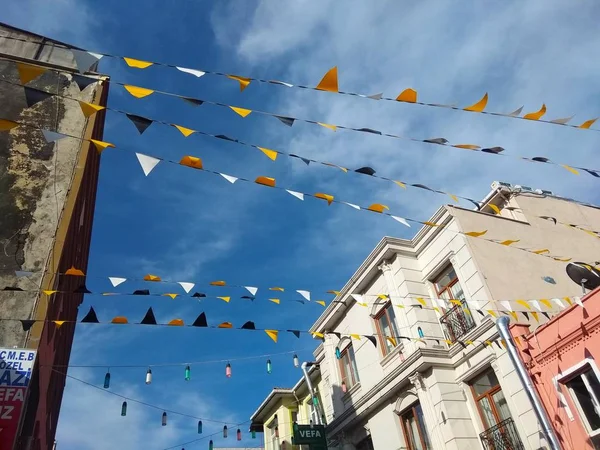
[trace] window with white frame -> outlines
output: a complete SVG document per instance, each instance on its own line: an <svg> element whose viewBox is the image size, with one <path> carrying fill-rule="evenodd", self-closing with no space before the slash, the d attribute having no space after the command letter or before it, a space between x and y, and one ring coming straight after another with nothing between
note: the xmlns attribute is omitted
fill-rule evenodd
<svg viewBox="0 0 600 450"><path fill-rule="evenodd" d="M384 356L391 352L398 344L399 334L396 323L396 319L392 304L389 302L374 318L377 330L378 337L380 342L383 355Z"/></svg>
<svg viewBox="0 0 600 450"><path fill-rule="evenodd" d="M561 383L565 386L577 409L584 425L590 435L595 435L600 434L600 384L598 376L590 364L586 364L574 374L562 379Z"/></svg>

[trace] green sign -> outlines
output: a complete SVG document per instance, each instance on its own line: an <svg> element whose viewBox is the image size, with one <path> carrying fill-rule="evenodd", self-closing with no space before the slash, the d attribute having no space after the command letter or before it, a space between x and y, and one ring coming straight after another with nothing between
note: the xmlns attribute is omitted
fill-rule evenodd
<svg viewBox="0 0 600 450"><path fill-rule="evenodd" d="M293 445L312 445L326 447L326 442L325 427L322 425L299 425L295 424L293 428Z"/></svg>

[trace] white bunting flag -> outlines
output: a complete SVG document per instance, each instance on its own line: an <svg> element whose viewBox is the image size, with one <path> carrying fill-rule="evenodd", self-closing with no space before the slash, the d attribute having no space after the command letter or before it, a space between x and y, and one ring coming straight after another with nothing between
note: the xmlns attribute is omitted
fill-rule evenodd
<svg viewBox="0 0 600 450"><path fill-rule="evenodd" d="M585 308L585 307L579 296L574 296L576 297L573 297L574 302L578 305L583 308Z"/></svg>
<svg viewBox="0 0 600 450"><path fill-rule="evenodd" d="M345 202L341 202L357 210L360 210L361 209L360 206L353 204Z"/></svg>
<svg viewBox="0 0 600 450"><path fill-rule="evenodd" d="M60 133L48 130L41 130L46 142L51 143L67 137L65 134Z"/></svg>
<svg viewBox="0 0 600 450"><path fill-rule="evenodd" d="M258 290L258 288L256 287L248 286L244 286L244 288L248 290L251 294L251 295L255 296Z"/></svg>
<svg viewBox="0 0 600 450"><path fill-rule="evenodd" d="M303 296L307 301L311 301L310 294L310 292L305 290L297 290L296 292Z"/></svg>
<svg viewBox="0 0 600 450"><path fill-rule="evenodd" d="M136 153L137 158L146 177L150 174L150 173L156 166L161 160L147 155L145 155L140 153Z"/></svg>
<svg viewBox="0 0 600 450"><path fill-rule="evenodd" d="M362 295L356 294L350 294L353 299L359 303L363 303L364 301L364 297Z"/></svg>
<svg viewBox="0 0 600 450"><path fill-rule="evenodd" d="M189 293L191 290L195 285L195 283L187 282L178 282L182 288L183 288L186 293Z"/></svg>
<svg viewBox="0 0 600 450"><path fill-rule="evenodd" d="M565 306L561 299L557 298L552 299L552 301L556 303L560 308L564 309L565 307Z"/></svg>
<svg viewBox="0 0 600 450"><path fill-rule="evenodd" d="M530 302L534 307L536 309L541 312L543 312L539 303L537 300L530 300Z"/></svg>
<svg viewBox="0 0 600 450"><path fill-rule="evenodd" d="M218 174L221 175L221 176L232 184L234 184L238 179L238 178L228 175L221 173Z"/></svg>
<svg viewBox="0 0 600 450"><path fill-rule="evenodd" d="M395 220L399 222L408 227L411 227L409 223L403 218L396 216L392 216L394 215L390 216Z"/></svg>
<svg viewBox="0 0 600 450"><path fill-rule="evenodd" d="M513 312L513 310L511 305L509 301L502 301L500 302L508 311Z"/></svg>
<svg viewBox="0 0 600 450"><path fill-rule="evenodd" d="M109 277L109 279L113 287L116 287L126 281L126 278L113 277Z"/></svg>
<svg viewBox="0 0 600 450"><path fill-rule="evenodd" d="M206 74L205 73L205 72L198 70L181 67L176 66L176 68L180 71L190 74L191 74L199 78Z"/></svg>
<svg viewBox="0 0 600 450"><path fill-rule="evenodd" d="M70 49L73 55L78 69L80 73L88 71L91 67L94 64L104 56L101 54L95 53L82 50Z"/></svg>
<svg viewBox="0 0 600 450"><path fill-rule="evenodd" d="M304 194L302 193L286 189L286 193L287 192L297 198L302 201L304 201Z"/></svg>

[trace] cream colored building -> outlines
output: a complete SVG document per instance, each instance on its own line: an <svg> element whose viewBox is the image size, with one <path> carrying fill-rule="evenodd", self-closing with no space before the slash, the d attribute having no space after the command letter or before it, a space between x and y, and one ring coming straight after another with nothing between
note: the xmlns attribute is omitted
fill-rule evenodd
<svg viewBox="0 0 600 450"><path fill-rule="evenodd" d="M600 209L557 197L547 192L495 182L480 211L469 210L456 206L443 206L429 220L444 227L423 227L412 240L384 237L346 284L334 302L329 305L310 330L326 335L314 354L320 367L319 392L325 412L330 449L349 450L512 449L535 450L548 447L531 406L504 348L482 344L462 345L466 341L493 341L498 336L493 315L474 313L475 309L495 309L501 301L521 299L550 299L581 295L581 289L566 276L564 258L595 264L600 258L600 238L581 229L600 230ZM463 304L437 303L439 308L423 307L412 299L418 297L433 298L462 300ZM429 340L424 342L390 339L386 336L437 337L440 343ZM378 335L376 347L366 338L356 339L343 334ZM473 232L487 232L482 238L465 236ZM370 304L366 307L357 302L358 294ZM509 245L499 244L507 240L518 241ZM380 294L386 294L388 298L376 300Z"/></svg>

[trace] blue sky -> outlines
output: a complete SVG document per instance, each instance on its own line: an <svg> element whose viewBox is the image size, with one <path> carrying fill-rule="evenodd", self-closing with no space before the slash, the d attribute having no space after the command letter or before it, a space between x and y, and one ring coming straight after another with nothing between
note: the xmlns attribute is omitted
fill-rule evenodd
<svg viewBox="0 0 600 450"><path fill-rule="evenodd" d="M524 111L536 111L544 101L551 119L577 114L574 124L598 116L600 64L594 56L600 44L596 21L600 8L592 3L534 2L403 2L319 1L161 1L8 0L2 21L93 50L202 69L315 85L329 68L338 65L342 90L393 96L412 86L425 101L468 105L487 92L491 95L488 110L509 112L524 104ZM383 203L402 216L425 220L447 199L431 193L400 189L392 184L280 157L274 163L255 150L197 136L184 139L177 131L154 124L141 136L125 117L108 112L104 139L129 150L107 150L102 157L89 275L138 277L150 272L172 280L206 283L217 279L261 288L254 303L236 298L247 293L235 288L201 288L209 295L232 295L232 301L126 297L86 297L81 316L93 305L102 321L122 314L137 322L152 305L159 321L181 318L190 322L203 310L212 324L230 320L237 327L248 319L265 328L309 328L322 310L321 306L267 302L269 285L311 290L314 299L330 300L325 290L341 288L383 235L410 237L417 232L387 218L308 199L302 203L287 194L258 186L228 183L211 175L162 163L146 178L131 150L176 160L187 154L201 157L206 168L249 178L264 175L277 178L278 184L308 192L326 192L358 204ZM183 367L155 368L153 385L144 385L145 368L117 368L113 366L221 360L296 350L302 360L310 359L317 342L285 333L275 345L261 332L106 326L79 326L70 363L100 368L70 368L69 374L100 386L107 367L111 367L111 390L168 409L230 423L245 422L273 386L291 386L301 377L289 354L272 357L274 373L266 374L266 358L233 362L233 378L224 378L225 362L192 366L192 381L184 382ZM597 180L585 174L577 178L561 168L373 136L331 131L299 122L289 129L273 119L252 114L244 120L227 110L204 105L195 109L181 100L154 95L138 101L113 84L108 106L218 134L222 133L263 146L356 168L371 165L378 174L423 184L473 198L483 198L494 179L551 190L559 194L597 203ZM99 67L114 80L287 115L426 138L445 136L451 141L506 147L506 153L534 156L544 155L569 164L596 168L599 134L542 124L251 83L242 94L236 82L207 75L200 78L157 66L141 71L105 57ZM127 418L119 417L121 400L72 380L67 383L57 438L60 449L166 448L198 438L195 420L170 416L168 427L160 427L161 412L130 403ZM127 282L116 289L124 293L148 286L155 292L183 292L179 286ZM93 291L113 290L107 279L89 278L88 287ZM234 445L233 428L229 440L215 439L216 446ZM207 439L184 447L207 449ZM204 422L205 434L221 428ZM280 295L283 300L295 298L291 290Z"/></svg>

